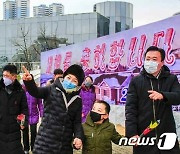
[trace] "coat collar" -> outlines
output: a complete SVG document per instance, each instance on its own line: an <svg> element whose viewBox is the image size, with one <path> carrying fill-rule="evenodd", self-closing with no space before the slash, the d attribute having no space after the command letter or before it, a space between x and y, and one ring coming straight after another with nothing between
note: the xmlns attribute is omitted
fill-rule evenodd
<svg viewBox="0 0 180 154"><path fill-rule="evenodd" d="M170 75L170 71L168 67L165 65L163 65L161 71L159 75L159 78L165 78L169 76ZM152 78L157 79L151 74L147 73L145 69L144 70L144 66L143 69L140 74L147 76L149 78L154 79Z"/></svg>
<svg viewBox="0 0 180 154"><path fill-rule="evenodd" d="M81 89L84 91L93 92L93 88L94 88L92 84L88 89L85 85L84 86L83 84Z"/></svg>
<svg viewBox="0 0 180 154"><path fill-rule="evenodd" d="M62 91L67 94L66 92L63 87L62 84L62 80L58 78L53 82L55 83L53 83L55 87L57 87ZM74 92L68 94L68 95L75 96L73 95L78 95L80 91L81 90Z"/></svg>
<svg viewBox="0 0 180 154"><path fill-rule="evenodd" d="M92 126L90 127L94 127L96 125L92 120L90 116L90 114L88 114L85 122L86 124ZM98 124L101 128L102 129L107 127L108 125L109 127L109 119L106 119L102 124Z"/></svg>
<svg viewBox="0 0 180 154"><path fill-rule="evenodd" d="M12 86L13 90L14 91L18 91L22 89L22 87L20 83L19 83L17 79L16 79ZM5 85L3 81L3 77L0 81L0 89L4 88L3 89L5 88Z"/></svg>

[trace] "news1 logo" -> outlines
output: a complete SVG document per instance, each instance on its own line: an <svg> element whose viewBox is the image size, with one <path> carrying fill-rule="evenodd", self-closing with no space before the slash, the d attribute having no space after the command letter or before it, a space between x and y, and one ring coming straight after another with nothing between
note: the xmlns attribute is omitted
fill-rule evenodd
<svg viewBox="0 0 180 154"><path fill-rule="evenodd" d="M163 133L160 137L157 145L160 150L169 150L173 148L176 142L177 135L174 133Z"/></svg>
<svg viewBox="0 0 180 154"><path fill-rule="evenodd" d="M172 149L175 145L177 137L178 136L174 133L163 133L159 138L158 142L156 141L156 137L148 137L130 138L122 137L119 141L119 145L128 146L137 146L139 145L144 146L149 145L151 146L156 144L157 143L158 148L161 150L168 150Z"/></svg>

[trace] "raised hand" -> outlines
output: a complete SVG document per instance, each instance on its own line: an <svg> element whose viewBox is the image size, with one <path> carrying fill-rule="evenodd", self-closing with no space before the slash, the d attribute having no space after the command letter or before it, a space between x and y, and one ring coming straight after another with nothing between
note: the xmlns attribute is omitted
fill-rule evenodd
<svg viewBox="0 0 180 154"><path fill-rule="evenodd" d="M22 69L24 72L22 79L26 81L28 81L32 80L32 77L28 70L27 70L25 66L22 66Z"/></svg>

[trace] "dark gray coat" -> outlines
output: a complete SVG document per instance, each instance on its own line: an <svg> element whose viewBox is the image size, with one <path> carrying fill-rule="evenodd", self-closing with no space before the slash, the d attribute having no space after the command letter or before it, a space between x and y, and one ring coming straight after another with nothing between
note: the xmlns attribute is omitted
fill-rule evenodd
<svg viewBox="0 0 180 154"><path fill-rule="evenodd" d="M81 99L82 98L78 97L66 108L65 102L63 98L63 92L64 93L68 103L72 97L78 94L77 92L74 92L70 94L65 93L65 92L59 80L56 80L55 83L47 87L41 87L37 88L34 82L35 81L32 81L24 82L26 87L28 91L32 96L46 100L43 119L36 139L34 147L33 154L71 154L73 153L72 144L73 138L77 137L78 138L83 139L83 131L81 123L82 103Z"/></svg>
<svg viewBox="0 0 180 154"><path fill-rule="evenodd" d="M16 119L18 115L22 113L26 115L26 120L28 117L28 110L26 96L24 91L21 86L17 80L15 82L11 87L12 93L10 94L7 93L5 89L5 86L3 82L3 79L1 79L0 84L0 153L3 154L20 154L24 153L22 148L21 141L21 137L20 126L17 121Z"/></svg>
<svg viewBox="0 0 180 154"><path fill-rule="evenodd" d="M176 76L170 73L169 69L165 66L163 66L161 73L158 79L149 74L144 70L137 76L132 79L129 86L125 111L126 117L125 126L126 124L126 136L131 137L135 135L140 135L147 126L149 126L150 122L154 120L153 111L153 102L149 98L148 90L152 90L151 81L154 90L160 92L165 98L161 101L155 101L156 119L160 120L160 124L157 128L157 130L152 131L148 136L152 137L157 135L158 139L162 133L172 132L176 133L175 123L172 111L172 105L176 105L180 104L180 85L178 81ZM138 146L134 148L134 153L141 154L159 154L159 149L155 146ZM177 154L179 148L177 143L173 150L165 151L161 151L161 154Z"/></svg>

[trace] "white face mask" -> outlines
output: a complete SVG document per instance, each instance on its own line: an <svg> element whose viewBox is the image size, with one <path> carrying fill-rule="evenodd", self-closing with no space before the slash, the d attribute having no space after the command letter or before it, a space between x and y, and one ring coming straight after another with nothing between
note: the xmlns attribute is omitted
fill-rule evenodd
<svg viewBox="0 0 180 154"><path fill-rule="evenodd" d="M147 73L152 74L156 72L158 67L158 63L154 61L149 61L145 60L144 65L144 69L145 69Z"/></svg>
<svg viewBox="0 0 180 154"><path fill-rule="evenodd" d="M13 83L14 82L10 79L6 77L3 77L4 82L5 86L7 86Z"/></svg>

